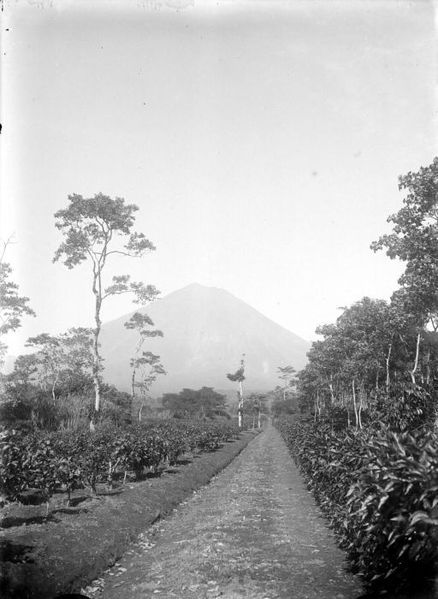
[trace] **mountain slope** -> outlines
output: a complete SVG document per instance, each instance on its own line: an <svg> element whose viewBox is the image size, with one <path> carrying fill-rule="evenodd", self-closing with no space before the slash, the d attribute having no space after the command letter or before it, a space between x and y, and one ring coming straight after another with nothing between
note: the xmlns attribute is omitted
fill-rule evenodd
<svg viewBox="0 0 438 599"><path fill-rule="evenodd" d="M237 371L242 353L246 353L246 388L256 390L270 390L278 384L277 369L279 365L291 364L298 370L305 365L309 343L275 323L241 300L224 290L195 284L191 284L162 298L149 306L138 311L147 313L164 334L163 338L146 339L144 349L160 355L168 374L159 378L150 391L154 394L179 390L184 387L198 388L205 385L224 390L234 389L235 385L226 379L226 373ZM102 354L105 359L105 379L121 389L129 390L129 361L136 344L137 333L123 328L131 313L120 318L104 324L102 328Z"/></svg>

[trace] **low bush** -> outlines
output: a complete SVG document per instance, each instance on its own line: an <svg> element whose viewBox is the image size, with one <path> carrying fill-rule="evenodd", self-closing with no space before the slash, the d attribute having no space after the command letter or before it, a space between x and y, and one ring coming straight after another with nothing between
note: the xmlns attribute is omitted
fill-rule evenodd
<svg viewBox="0 0 438 599"><path fill-rule="evenodd" d="M123 428L108 424L97 427L92 434L89 430L45 432L10 431L4 435L1 448L0 479L0 491L6 498L14 500L20 492L32 488L42 490L49 498L55 491L64 490L70 495L75 488L89 487L95 493L97 483L105 483L112 488L115 473L122 474L129 470L133 472L137 480L141 479L146 469L156 471L162 463L175 464L180 456L189 451L204 451L217 449L222 443L236 437L238 433L237 426L227 423L212 423L175 421L168 420L131 425Z"/></svg>
<svg viewBox="0 0 438 599"><path fill-rule="evenodd" d="M397 589L427 578L435 573L438 556L438 436L434 432L419 430L413 433L396 433L386 430L357 430L334 431L328 424L283 421L277 424L315 497L338 537L340 544L346 551L352 570L360 575L366 585L374 589Z"/></svg>

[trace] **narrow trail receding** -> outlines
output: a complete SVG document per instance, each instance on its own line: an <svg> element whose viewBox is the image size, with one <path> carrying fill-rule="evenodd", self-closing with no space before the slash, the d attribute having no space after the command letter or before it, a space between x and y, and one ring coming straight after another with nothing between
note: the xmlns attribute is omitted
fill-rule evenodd
<svg viewBox="0 0 438 599"><path fill-rule="evenodd" d="M284 443L276 429L269 425L222 473L177 509L174 514L144 533L119 562L96 583L94 597L106 599L161 597L184 599L214 598L289 599L356 599L362 591L359 581L345 570L343 553L336 547L335 542L310 494L306 489Z"/></svg>

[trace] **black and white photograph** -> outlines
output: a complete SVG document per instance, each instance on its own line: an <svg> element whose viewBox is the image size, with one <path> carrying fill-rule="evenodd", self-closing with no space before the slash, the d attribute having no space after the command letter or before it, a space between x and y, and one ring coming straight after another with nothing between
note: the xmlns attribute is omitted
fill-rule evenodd
<svg viewBox="0 0 438 599"><path fill-rule="evenodd" d="M425 0L2 0L0 13L0 597L12 599L437 599L438 587L438 2Z"/></svg>

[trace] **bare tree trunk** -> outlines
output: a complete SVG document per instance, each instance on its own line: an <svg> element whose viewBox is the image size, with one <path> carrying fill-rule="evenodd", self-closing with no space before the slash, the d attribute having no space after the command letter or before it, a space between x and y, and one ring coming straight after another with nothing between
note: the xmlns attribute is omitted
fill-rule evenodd
<svg viewBox="0 0 438 599"><path fill-rule="evenodd" d="M320 417L321 409L320 401L319 390L317 390L315 400L315 414L314 419L315 423Z"/></svg>
<svg viewBox="0 0 438 599"><path fill-rule="evenodd" d="M333 376L331 374L330 379L329 388L331 396L331 398L332 406L335 402L335 398L332 381L333 380Z"/></svg>
<svg viewBox="0 0 438 599"><path fill-rule="evenodd" d="M109 489L113 489L113 469L111 459L108 464L107 484L107 485Z"/></svg>
<svg viewBox="0 0 438 599"><path fill-rule="evenodd" d="M363 403L365 392L363 388L362 386L359 392L359 397L358 416L358 424L360 429L362 429L362 425L361 416L363 407Z"/></svg>
<svg viewBox="0 0 438 599"><path fill-rule="evenodd" d="M56 402L55 387L56 387L57 377L53 382L51 390L52 399L54 403Z"/></svg>
<svg viewBox="0 0 438 599"><path fill-rule="evenodd" d="M135 385L136 369L137 368L133 367L131 378L131 393L132 403L134 403L135 397Z"/></svg>
<svg viewBox="0 0 438 599"><path fill-rule="evenodd" d="M238 424L239 428L242 428L243 424L243 386L242 381L239 381L239 394L238 415Z"/></svg>
<svg viewBox="0 0 438 599"><path fill-rule="evenodd" d="M414 383L415 386L416 382L415 374L417 370L419 361L419 352L421 337L421 331L419 331L417 335L416 350L414 365L412 371L410 371L411 378L413 385Z"/></svg>
<svg viewBox="0 0 438 599"><path fill-rule="evenodd" d="M429 346L427 351L426 358L426 384L429 385L431 376L430 361L431 355L430 346Z"/></svg>
<svg viewBox="0 0 438 599"><path fill-rule="evenodd" d="M93 292L95 296L95 320L96 326L94 330L93 347L93 380L95 391L94 416L90 422L90 430L95 430L95 422L100 411L101 397L101 386L99 374L100 369L101 359L99 352L99 338L101 327L100 312L102 300L101 295L101 283L100 274L97 269L98 267L94 265Z"/></svg>
<svg viewBox="0 0 438 599"><path fill-rule="evenodd" d="M135 365L132 370L131 381L131 407L130 414L131 412L131 417L134 417L135 409L135 386L136 370ZM141 420L141 416L139 411L138 416L138 420L140 421Z"/></svg>
<svg viewBox="0 0 438 599"><path fill-rule="evenodd" d="M359 428L359 422L358 411L356 393L355 383L355 379L353 377L352 382L352 391L353 405L355 417L355 422L356 428Z"/></svg>
<svg viewBox="0 0 438 599"><path fill-rule="evenodd" d="M392 339L389 345L387 354L386 359L386 381L385 383L386 387L386 391L389 392L390 386L390 371L389 367L391 355L392 353Z"/></svg>
<svg viewBox="0 0 438 599"><path fill-rule="evenodd" d="M144 402L142 402L139 409L138 414L138 421L141 422L142 420L142 413L144 405Z"/></svg>

